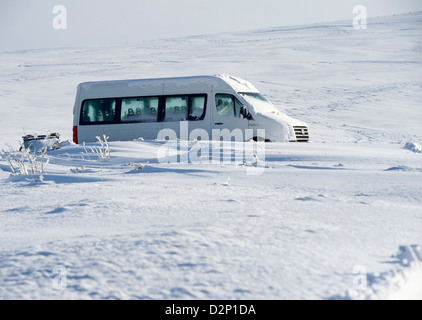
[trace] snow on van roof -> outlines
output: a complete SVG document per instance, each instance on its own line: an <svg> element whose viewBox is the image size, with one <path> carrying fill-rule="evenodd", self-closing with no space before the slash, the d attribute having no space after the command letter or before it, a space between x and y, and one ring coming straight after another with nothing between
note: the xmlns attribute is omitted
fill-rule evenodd
<svg viewBox="0 0 422 320"><path fill-rule="evenodd" d="M258 92L258 90L249 82L243 79L235 77L228 75L222 74L223 75L218 75L214 76L217 77L225 82L231 86L238 92L247 91Z"/></svg>
<svg viewBox="0 0 422 320"><path fill-rule="evenodd" d="M197 84L205 84L215 86L217 87L226 84L233 88L237 92L258 92L258 90L248 81L228 75L222 74L221 75L207 76L191 76L183 77L161 78L138 79L120 80L97 81L93 82L86 82L78 84L78 89L83 89L87 91L94 87L98 88L99 85L102 88L111 86L115 88L122 87L130 88L139 87L150 87L166 85L182 86L187 85L191 86Z"/></svg>

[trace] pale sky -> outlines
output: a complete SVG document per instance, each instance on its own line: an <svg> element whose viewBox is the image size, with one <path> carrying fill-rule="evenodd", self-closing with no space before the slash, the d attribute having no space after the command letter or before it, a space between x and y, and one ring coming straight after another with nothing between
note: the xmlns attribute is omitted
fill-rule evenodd
<svg viewBox="0 0 422 320"><path fill-rule="evenodd" d="M291 25L296 25L343 20L350 20L351 26L354 17L353 6L364 5L367 10L369 24L370 17L422 11L422 0L264 0L104 0L0 0L0 51L8 51L26 49L94 45L121 42L133 42L146 40L246 30ZM66 8L67 30L57 30L53 28L53 19L58 15L53 13L53 8L57 5L62 5Z"/></svg>

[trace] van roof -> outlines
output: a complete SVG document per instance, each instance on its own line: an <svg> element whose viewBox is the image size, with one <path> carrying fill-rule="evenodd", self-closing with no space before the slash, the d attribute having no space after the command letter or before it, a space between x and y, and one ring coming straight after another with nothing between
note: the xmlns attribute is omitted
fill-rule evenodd
<svg viewBox="0 0 422 320"><path fill-rule="evenodd" d="M248 81L228 75L222 74L223 75L205 76L195 76L183 77L161 78L139 79L122 80L100 81L85 82L78 85L78 90L88 91L92 89L111 87L116 88L152 87L166 85L182 86L187 85L191 86L196 84L201 85L205 84L217 87L222 86L230 86L237 92L258 92L258 90Z"/></svg>

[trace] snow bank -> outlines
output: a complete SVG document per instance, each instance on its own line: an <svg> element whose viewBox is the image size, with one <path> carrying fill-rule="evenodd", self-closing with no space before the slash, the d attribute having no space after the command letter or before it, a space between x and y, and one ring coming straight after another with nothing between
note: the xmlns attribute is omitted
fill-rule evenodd
<svg viewBox="0 0 422 320"><path fill-rule="evenodd" d="M412 142L407 142L404 147L406 149L416 153L422 153L422 146L416 143Z"/></svg>
<svg viewBox="0 0 422 320"><path fill-rule="evenodd" d="M422 300L422 246L418 245L408 245L406 246L400 246L398 254L392 257L397 260L392 262L399 265L398 268L382 273L372 273L366 275L366 284L362 290L349 290L344 297L334 297L339 299L368 300Z"/></svg>
<svg viewBox="0 0 422 320"><path fill-rule="evenodd" d="M403 246L399 248L399 253L397 257L402 265L406 267L401 274L401 276L394 278L395 282L392 283L397 285L397 290L388 293L386 299L403 300L422 300L422 246L413 245L411 246Z"/></svg>

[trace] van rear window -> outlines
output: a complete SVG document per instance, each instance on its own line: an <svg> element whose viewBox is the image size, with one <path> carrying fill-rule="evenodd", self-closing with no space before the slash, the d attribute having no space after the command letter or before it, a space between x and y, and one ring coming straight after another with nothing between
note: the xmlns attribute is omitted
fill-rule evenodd
<svg viewBox="0 0 422 320"><path fill-rule="evenodd" d="M90 100L84 100L81 113L81 124L104 123L112 123L116 121L116 107L117 103L116 99L94 99Z"/></svg>

